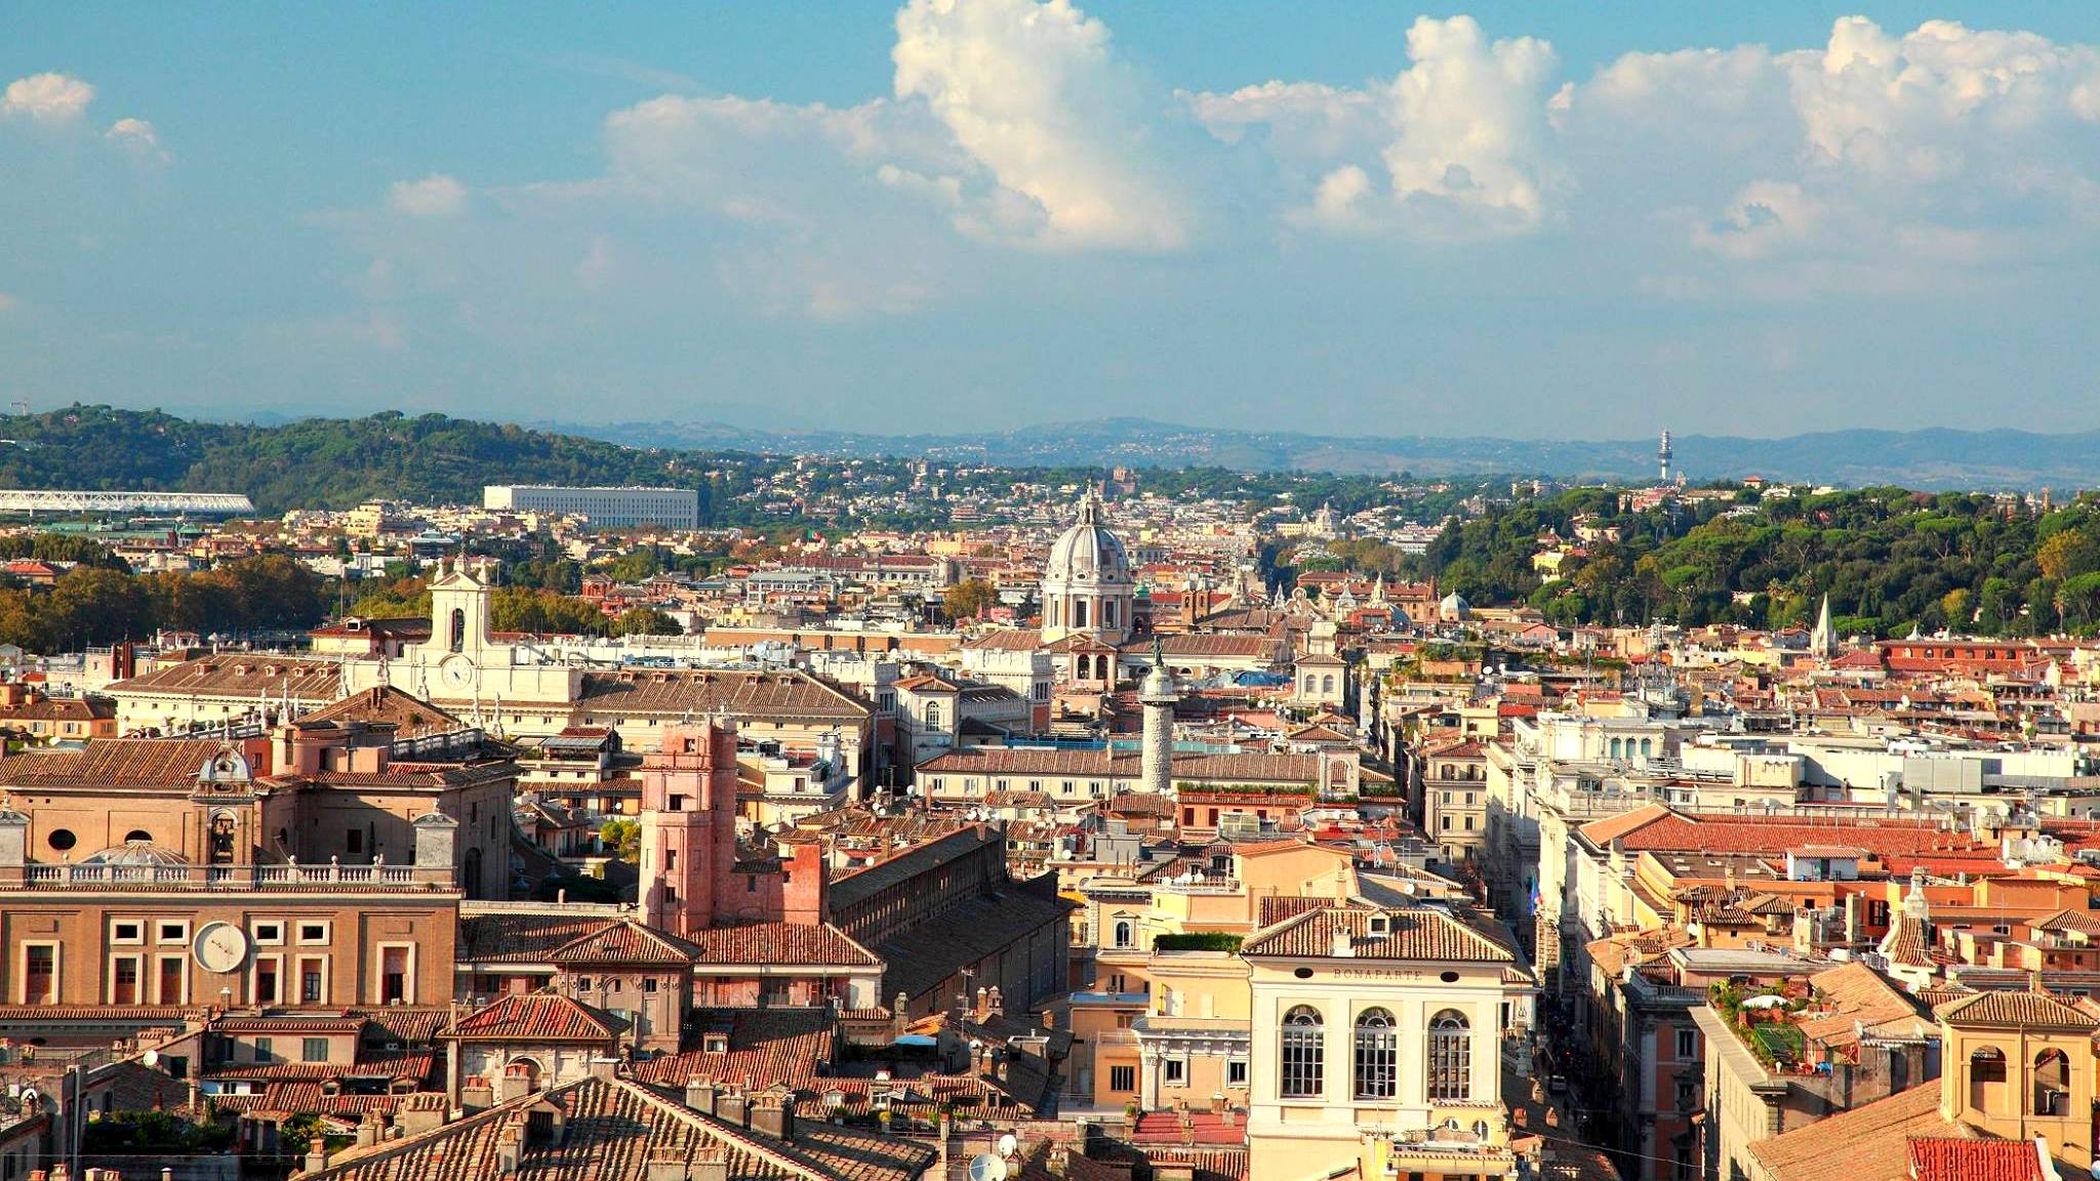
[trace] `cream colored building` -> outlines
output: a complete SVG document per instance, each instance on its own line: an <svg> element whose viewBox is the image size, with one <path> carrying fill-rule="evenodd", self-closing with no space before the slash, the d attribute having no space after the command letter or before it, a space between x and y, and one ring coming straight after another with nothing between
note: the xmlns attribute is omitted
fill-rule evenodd
<svg viewBox="0 0 2100 1181"><path fill-rule="evenodd" d="M1511 947L1472 916L1429 905L1390 909L1359 902L1308 910L1257 933L1241 950L1250 968L1251 1009L1250 1176L1281 1181L1334 1177L1513 1178L1517 1169L1501 1094L1504 1031L1529 1026L1533 985Z"/></svg>

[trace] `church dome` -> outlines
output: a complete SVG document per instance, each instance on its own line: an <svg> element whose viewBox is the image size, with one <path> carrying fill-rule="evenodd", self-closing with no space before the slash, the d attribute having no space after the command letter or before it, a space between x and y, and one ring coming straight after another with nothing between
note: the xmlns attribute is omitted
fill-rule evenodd
<svg viewBox="0 0 2100 1181"><path fill-rule="evenodd" d="M178 852L151 841L133 840L120 845L101 850L81 860L81 865L102 865L136 867L185 867L190 863Z"/></svg>
<svg viewBox="0 0 2100 1181"><path fill-rule="evenodd" d="M1080 501L1078 521L1052 545L1045 571L1045 581L1052 584L1097 582L1112 583L1129 583L1132 579L1128 555L1121 541L1099 521L1099 502L1089 493Z"/></svg>

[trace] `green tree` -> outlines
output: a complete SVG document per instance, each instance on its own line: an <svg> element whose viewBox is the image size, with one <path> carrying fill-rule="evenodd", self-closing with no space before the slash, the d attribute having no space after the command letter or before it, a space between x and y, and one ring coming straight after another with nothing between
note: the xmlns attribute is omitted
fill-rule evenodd
<svg viewBox="0 0 2100 1181"><path fill-rule="evenodd" d="M602 843L614 856L623 861L638 862L641 827L637 820L616 818L607 821L602 825L599 836Z"/></svg>
<svg viewBox="0 0 2100 1181"><path fill-rule="evenodd" d="M998 600L996 590L988 581L977 578L969 578L947 588L943 593L943 607L951 621L977 617Z"/></svg>
<svg viewBox="0 0 2100 1181"><path fill-rule="evenodd" d="M637 607L625 611L617 620L616 629L620 635L683 635L686 631L676 620L661 610L645 607Z"/></svg>

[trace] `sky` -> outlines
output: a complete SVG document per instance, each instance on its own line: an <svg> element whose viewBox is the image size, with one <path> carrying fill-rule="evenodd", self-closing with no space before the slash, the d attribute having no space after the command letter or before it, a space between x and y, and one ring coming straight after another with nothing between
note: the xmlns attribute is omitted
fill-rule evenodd
<svg viewBox="0 0 2100 1181"><path fill-rule="evenodd" d="M1622 438L1672 431L1770 436L1851 427L2099 429L2100 7L2087 1L1912 4L1476 3L1454 11L1350 0L1317 3L981 0L691 4L13 5L0 25L0 403L112 403L209 417L433 411L530 423L672 422L893 433L988 429L1131 414L1188 424L1340 434Z"/></svg>

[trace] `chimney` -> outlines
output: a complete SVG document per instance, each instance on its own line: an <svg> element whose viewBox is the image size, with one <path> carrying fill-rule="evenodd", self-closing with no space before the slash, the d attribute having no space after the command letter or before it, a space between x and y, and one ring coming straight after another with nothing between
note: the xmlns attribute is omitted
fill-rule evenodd
<svg viewBox="0 0 2100 1181"><path fill-rule="evenodd" d="M767 1090L752 1097L749 1109L749 1122L750 1130L768 1135L783 1141L793 1141L795 1132L794 1123L795 1098L784 1088Z"/></svg>
<svg viewBox="0 0 2100 1181"><path fill-rule="evenodd" d="M908 1026L909 1020L909 994L901 990L896 995L892 1008L892 1020L895 1035L902 1035Z"/></svg>
<svg viewBox="0 0 2100 1181"><path fill-rule="evenodd" d="M992 985L989 990L986 1011L988 1017L999 1017L1003 1015L1003 1003L1001 989L996 985Z"/></svg>
<svg viewBox="0 0 2100 1181"><path fill-rule="evenodd" d="M716 1115L717 1099L717 1089L714 1080L694 1077L686 1082L684 1105L698 1112L711 1116Z"/></svg>
<svg viewBox="0 0 2100 1181"><path fill-rule="evenodd" d="M748 1096L739 1089L733 1087L719 1094L716 1107L716 1117L737 1126L748 1126Z"/></svg>
<svg viewBox="0 0 2100 1181"><path fill-rule="evenodd" d="M317 1147L309 1149L304 1158L304 1171L309 1173L322 1171L325 1167L327 1156L324 1149ZM62 1165L54 1172L53 1181L65 1181L64 1167Z"/></svg>
<svg viewBox="0 0 2100 1181"><path fill-rule="evenodd" d="M645 1164L643 1176L644 1181L688 1181L690 1174L687 1165L678 1149L674 1147L661 1147L654 1150Z"/></svg>
<svg viewBox="0 0 2100 1181"><path fill-rule="evenodd" d="M1339 958L1354 957L1352 936L1346 926L1337 923L1333 929L1331 956Z"/></svg>
<svg viewBox="0 0 2100 1181"><path fill-rule="evenodd" d="M610 1082L616 1079L618 1073L619 1059L609 1056L593 1056L589 1062L589 1072L591 1077L600 1081Z"/></svg>
<svg viewBox="0 0 2100 1181"><path fill-rule="evenodd" d="M981 1022L987 1014L989 1009L989 992L985 986L979 986L976 995L976 1002L972 1011L973 1019Z"/></svg>
<svg viewBox="0 0 2100 1181"><path fill-rule="evenodd" d="M691 1181L729 1181L727 1147L719 1143L712 1143L699 1147L695 1150L689 1175Z"/></svg>
<svg viewBox="0 0 2100 1181"><path fill-rule="evenodd" d="M355 1135L355 1145L360 1148L370 1148L378 1142L378 1129L373 1119L369 1116L358 1124Z"/></svg>

